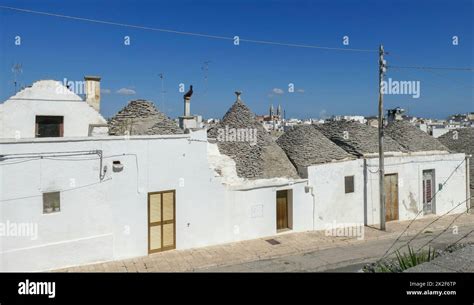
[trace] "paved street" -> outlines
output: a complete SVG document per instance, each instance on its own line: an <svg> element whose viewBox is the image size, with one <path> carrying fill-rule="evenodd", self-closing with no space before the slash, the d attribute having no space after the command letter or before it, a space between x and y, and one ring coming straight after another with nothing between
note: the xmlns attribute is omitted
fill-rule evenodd
<svg viewBox="0 0 474 305"><path fill-rule="evenodd" d="M363 241L352 237L340 237L326 236L325 231L286 233L271 237L187 250L177 250L167 251L137 258L61 269L55 271L66 272L187 272L191 271L206 272L265 272L298 271L318 272L327 271L356 271L361 268L364 263L374 261L383 255L387 249L408 225L409 221L388 223L386 232L366 227ZM393 250L403 245L417 233L422 231L411 244L417 248L438 235L445 228L450 228L431 243L434 248L442 249L474 229L474 214L459 214L441 217L427 217L414 222L395 245ZM463 242L474 242L474 233L463 239ZM267 241L272 238L279 243L273 245ZM455 230L452 226L458 226L457 235Z"/></svg>
<svg viewBox="0 0 474 305"><path fill-rule="evenodd" d="M273 259L262 260L227 266L208 268L203 269L199 271L218 272L356 272L362 268L366 263L374 262L382 256L388 248L393 243L394 239L389 239L373 240L363 243L359 243L305 253ZM469 226L460 227L458 235L453 235L451 231L442 235L430 244L436 249L443 249L448 245L455 241L466 233L474 229L474 224ZM434 232L432 233L425 233L410 244L417 249L423 245L440 232ZM394 250L403 245L408 241L410 237L405 237L396 243ZM462 242L474 242L474 234L472 234Z"/></svg>

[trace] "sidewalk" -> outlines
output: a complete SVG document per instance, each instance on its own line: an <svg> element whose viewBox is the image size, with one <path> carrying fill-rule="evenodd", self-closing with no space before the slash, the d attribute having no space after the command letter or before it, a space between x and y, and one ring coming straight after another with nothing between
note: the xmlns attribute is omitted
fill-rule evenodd
<svg viewBox="0 0 474 305"><path fill-rule="evenodd" d="M320 250L376 240L397 238L411 221L387 222L387 230L383 232L375 228L365 227L364 240L358 240L354 237L338 237L326 236L324 231L317 231L286 233L270 237L186 250L171 250L137 258L86 265L56 270L56 272L176 272L197 271L204 268L237 264L241 263L305 253ZM457 214L443 217L427 227L424 231L429 232L439 231L447 227L470 225L474 224L474 214ZM440 216L433 216L415 220L404 235L412 236ZM280 243L273 245L266 241L273 238Z"/></svg>

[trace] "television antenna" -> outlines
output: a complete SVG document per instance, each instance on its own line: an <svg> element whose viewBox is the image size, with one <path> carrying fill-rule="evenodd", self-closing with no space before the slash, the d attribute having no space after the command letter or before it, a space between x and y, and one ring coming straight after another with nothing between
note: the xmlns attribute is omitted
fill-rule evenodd
<svg viewBox="0 0 474 305"><path fill-rule="evenodd" d="M20 63L16 63L18 64L14 64L11 70L13 74L14 78L15 93L19 92L18 91L18 81L19 75L23 73L22 64Z"/></svg>
<svg viewBox="0 0 474 305"><path fill-rule="evenodd" d="M205 85L204 86L204 95L208 94L207 93L208 85L208 76L209 64L212 62L210 61L204 61L202 66L201 69L204 73L204 81Z"/></svg>

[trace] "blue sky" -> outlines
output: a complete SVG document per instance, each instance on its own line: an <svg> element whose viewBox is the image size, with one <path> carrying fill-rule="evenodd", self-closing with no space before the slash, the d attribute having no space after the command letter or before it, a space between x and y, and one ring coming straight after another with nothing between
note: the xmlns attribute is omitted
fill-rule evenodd
<svg viewBox="0 0 474 305"><path fill-rule="evenodd" d="M84 75L101 75L103 88L112 92L102 95L101 113L107 117L113 115L130 100L139 98L150 99L169 116L176 117L182 113L182 94L178 90L179 83L193 84L195 93L192 100L191 112L208 117L222 117L235 99L234 90L243 90L242 98L257 114L266 113L270 103L283 105L288 117L306 118L337 114L374 115L377 110L377 53L298 48L242 42L236 47L232 41L141 30L24 13L0 9L0 101L6 100L14 91L11 68L16 62L24 65L20 80L26 86L39 79L82 80ZM388 64L402 66L473 67L473 0L354 1L292 1L288 0L270 1L46 1L0 0L1 5L114 22L231 37L237 35L241 38L345 48L377 49L381 42L391 54L386 57ZM385 108L401 106L416 116L443 118L452 113L473 111L473 71L431 71L389 69L387 76L395 80L421 81L421 98L415 99L407 95L386 95ZM209 60L207 90L202 65ZM132 89L136 94L124 95L116 92L122 88ZM164 74L165 99L162 99L160 73ZM16 35L21 36L22 44L18 47L14 43ZM295 84L295 93L288 93L288 83ZM349 46L344 46L341 39L349 35ZM130 36L131 46L124 45L124 36ZM451 39L455 35L459 37L459 44L454 46ZM283 89L283 94L271 94L274 88Z"/></svg>

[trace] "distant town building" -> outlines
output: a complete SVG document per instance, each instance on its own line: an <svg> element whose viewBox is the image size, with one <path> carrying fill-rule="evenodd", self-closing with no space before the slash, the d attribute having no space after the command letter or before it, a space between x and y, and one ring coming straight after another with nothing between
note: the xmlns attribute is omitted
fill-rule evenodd
<svg viewBox="0 0 474 305"><path fill-rule="evenodd" d="M353 121L358 122L362 124L365 124L367 121L364 116L356 115L335 115L337 116L333 116L327 121L343 121L341 120L348 121Z"/></svg>
<svg viewBox="0 0 474 305"><path fill-rule="evenodd" d="M387 119L388 117L388 122L397 121L403 120L403 115L405 112L405 110L399 107L395 107L397 108L387 110L388 114Z"/></svg>
<svg viewBox="0 0 474 305"><path fill-rule="evenodd" d="M280 104L278 105L276 113L275 113L273 104L271 104L269 108L269 112L268 115L258 115L256 116L256 120L262 124L267 131L283 131L284 129L284 110L282 110L282 108Z"/></svg>

